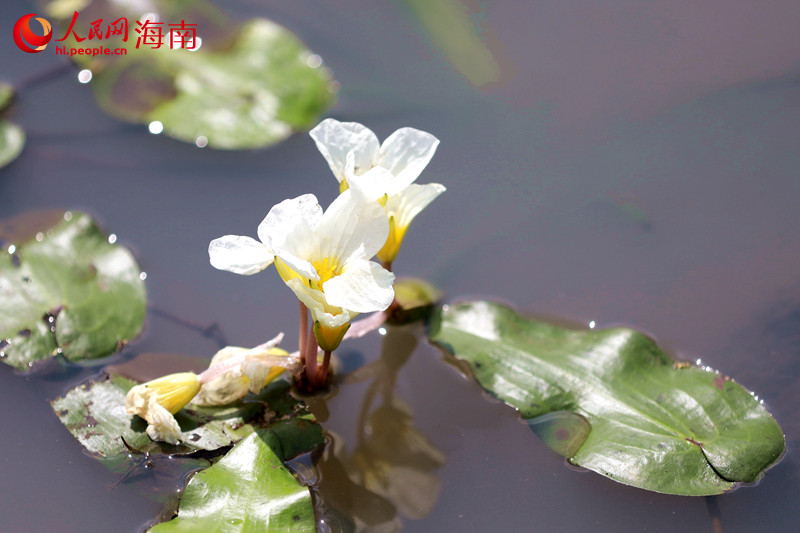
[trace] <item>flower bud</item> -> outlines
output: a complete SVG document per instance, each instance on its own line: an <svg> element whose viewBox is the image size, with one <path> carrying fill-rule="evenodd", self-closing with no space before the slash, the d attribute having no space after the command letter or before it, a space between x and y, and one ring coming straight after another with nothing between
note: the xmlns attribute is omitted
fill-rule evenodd
<svg viewBox="0 0 800 533"><path fill-rule="evenodd" d="M131 414L135 414L148 421L147 433L152 439L175 443L180 440L180 428L173 416L193 399L200 389L200 383L197 375L191 372L186 372L168 375L131 388L126 397L126 411Z"/></svg>

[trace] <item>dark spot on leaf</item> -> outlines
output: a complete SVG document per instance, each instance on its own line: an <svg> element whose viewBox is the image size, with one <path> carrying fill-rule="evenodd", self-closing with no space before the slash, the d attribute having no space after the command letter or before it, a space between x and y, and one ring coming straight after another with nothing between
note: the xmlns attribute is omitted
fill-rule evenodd
<svg viewBox="0 0 800 533"><path fill-rule="evenodd" d="M713 382L714 386L718 388L719 390L723 390L725 382L730 381L730 377L726 376L722 374L717 374Z"/></svg>
<svg viewBox="0 0 800 533"><path fill-rule="evenodd" d="M189 436L189 440L193 442L200 440L200 435L196 433L194 433Z"/></svg>
<svg viewBox="0 0 800 533"><path fill-rule="evenodd" d="M63 409L63 410L58 411L57 416L59 416L61 418L66 417L69 412L67 409Z"/></svg>
<svg viewBox="0 0 800 533"><path fill-rule="evenodd" d="M31 330L29 329L23 329L17 332L17 334L18 336L22 337L27 338L31 336Z"/></svg>
<svg viewBox="0 0 800 533"><path fill-rule="evenodd" d="M0 349L4 349L5 348L11 344L10 340L4 339L2 340L0 340Z"/></svg>
<svg viewBox="0 0 800 533"><path fill-rule="evenodd" d="M555 435L558 440L563 441L568 440L570 437L570 431L565 428L560 428L556 430Z"/></svg>
<svg viewBox="0 0 800 533"><path fill-rule="evenodd" d="M483 366L483 364L481 362L477 361L474 364L474 366L477 368L482 368Z"/></svg>
<svg viewBox="0 0 800 533"><path fill-rule="evenodd" d="M294 514L293 519L295 522L300 521L301 517L299 515L295 515Z"/></svg>
<svg viewBox="0 0 800 533"><path fill-rule="evenodd" d="M22 279L25 283L29 283L31 282L31 278L28 276L23 276Z"/></svg>
<svg viewBox="0 0 800 533"><path fill-rule="evenodd" d="M56 329L56 325L55 323L58 315L63 308L63 306L59 306L53 309L44 314L42 318L47 325L52 333L55 333Z"/></svg>

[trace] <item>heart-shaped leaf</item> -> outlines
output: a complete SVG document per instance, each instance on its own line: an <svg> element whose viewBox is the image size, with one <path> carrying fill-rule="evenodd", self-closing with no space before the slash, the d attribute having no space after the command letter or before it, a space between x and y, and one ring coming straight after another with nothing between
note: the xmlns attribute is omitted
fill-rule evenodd
<svg viewBox="0 0 800 533"><path fill-rule="evenodd" d="M139 268L130 252L122 246L109 242L109 238L88 215L76 211L59 215L59 221L51 226L46 225L32 235L23 238L13 229L25 225L11 220L0 225L0 310L0 356L4 362L18 368L30 367L36 361L61 353L69 360L83 360L109 355L140 333L145 315L146 295Z"/></svg>
<svg viewBox="0 0 800 533"><path fill-rule="evenodd" d="M431 320L430 339L469 364L477 380L488 392L518 409L523 418L532 419L556 412L572 412L585 418L591 428L587 436L578 419L562 415L563 425L554 428L552 419L546 433L573 442L563 448L571 462L626 484L659 492L684 495L710 495L728 491L738 482L754 482L779 459L784 449L784 437L778 424L752 394L723 374L687 364L677 364L647 336L632 329L574 330L526 318L505 305L479 301L443 307ZM579 445L571 437L584 434L586 439Z"/></svg>
<svg viewBox="0 0 800 533"><path fill-rule="evenodd" d="M293 533L313 533L316 529L312 502L309 489L298 482L283 464L280 439L272 430L266 429L250 434L214 465L194 475L189 482L182 496L178 515L170 521L158 524L149 530L154 533L168 533L204 531L222 533L243 533L271 531Z"/></svg>

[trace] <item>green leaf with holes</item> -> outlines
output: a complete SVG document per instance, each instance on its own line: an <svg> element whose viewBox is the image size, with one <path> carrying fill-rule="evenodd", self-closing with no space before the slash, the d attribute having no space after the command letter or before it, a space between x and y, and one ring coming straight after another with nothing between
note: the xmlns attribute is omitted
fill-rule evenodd
<svg viewBox="0 0 800 533"><path fill-rule="evenodd" d="M223 533L251 533L270 531L293 533L312 533L316 531L312 501L309 489L299 483L283 464L280 439L271 429L265 429L250 434L214 465L194 475L189 482L182 496L178 515L170 521L155 525L150 531L154 533L172 533L205 531Z"/></svg>
<svg viewBox="0 0 800 533"><path fill-rule="evenodd" d="M148 9L159 14L159 21L146 29L139 26L142 10L130 3L96 0L81 11L81 19L113 21L125 16L130 22L128 41L112 34L103 44L112 49L125 49L125 55L75 56L71 59L94 74L90 83L100 106L110 115L123 120L142 124L159 123L165 135L202 146L224 149L246 149L262 147L281 141L295 131L309 129L334 102L336 86L329 70L323 66L320 57L314 54L289 30L267 19L259 18L240 23L231 20L206 1L153 0ZM54 10L68 28L73 10ZM71 35L65 42L66 46L80 46Z"/></svg>
<svg viewBox="0 0 800 533"><path fill-rule="evenodd" d="M430 339L468 364L476 379L488 392L519 410L522 417L534 423L540 417L550 417L531 427L547 436L550 446L559 450L574 464L592 470L619 482L658 492L683 495L708 495L726 492L740 482L755 482L784 452L784 436L778 424L752 394L727 376L688 364L676 363L646 335L627 328L576 330L522 317L508 306L481 301L442 307L431 320Z"/></svg>
<svg viewBox="0 0 800 533"><path fill-rule="evenodd" d="M269 427L278 435L282 453L288 458L307 452L323 442L322 431L305 405L290 396L290 384L280 379L272 382L257 395L250 395L244 401L221 407L199 407L191 404L174 415L181 428L183 444L173 445L152 441L145 432L147 423L142 419L125 411L125 395L137 383L127 378L112 374L109 378L93 381L71 389L66 395L51 402L54 411L73 436L93 455L101 459L113 470L124 470L128 462L128 453L132 451L140 453L191 454L200 450L213 451L233 444L252 432L254 428Z"/></svg>
<svg viewBox="0 0 800 533"><path fill-rule="evenodd" d="M62 353L67 359L75 361L101 357L113 353L141 331L145 314L146 296L138 265L129 251L120 245L110 243L109 238L88 215L77 212L61 213L56 218L50 214L24 216L0 224L0 357L6 363L21 369L32 366L34 362Z"/></svg>

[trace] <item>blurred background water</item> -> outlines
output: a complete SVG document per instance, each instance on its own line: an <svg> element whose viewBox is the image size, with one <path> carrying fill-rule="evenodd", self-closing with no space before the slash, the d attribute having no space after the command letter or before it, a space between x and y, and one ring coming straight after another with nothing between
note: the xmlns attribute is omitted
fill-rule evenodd
<svg viewBox="0 0 800 533"><path fill-rule="evenodd" d="M401 516L378 530L431 531L712 531L711 515L718 515L725 533L796 530L800 479L793 453L799 434L800 320L800 149L800 4L792 0L555 2L479 0L293 2L230 0L219 4L234 17L268 16L293 31L331 68L342 89L330 117L367 124L382 138L403 125L432 132L443 142L420 182L442 182L449 190L416 220L394 268L398 273L426 277L453 298L479 296L511 302L521 310L604 326L626 324L649 333L681 358L696 360L727 373L758 394L786 432L788 454L761 482L712 500L659 495L622 486L594 474L571 471L502 405L488 401L432 348L421 343L396 376L394 395L413 416L413 425L441 455L430 483L440 483L437 499L424 516ZM65 208L89 211L134 252L147 276L148 301L163 314L150 314L145 333L114 360L146 352L174 352L209 358L218 347L213 339L164 316L163 312L203 326L216 322L230 343L254 346L283 329L294 339L295 298L275 276L240 277L213 270L207 259L208 240L226 233L252 235L269 208L280 200L313 191L327 205L338 190L309 136L301 133L272 148L241 152L214 151L175 141L106 116L66 60L51 53L24 54L13 45L10 28L19 17L37 10L31 2L8 0L1 7L3 26L0 78L21 87L12 119L26 129L29 141L19 159L0 171L0 217L7 218L32 209ZM134 532L164 508L84 454L46 403L100 367L66 369L53 365L29 377L1 367L0 443L2 531ZM364 387L355 383L329 401L327 427L352 445ZM341 355L348 370L379 361L380 337L343 347ZM164 462L145 472L153 491L170 492L183 471Z"/></svg>

